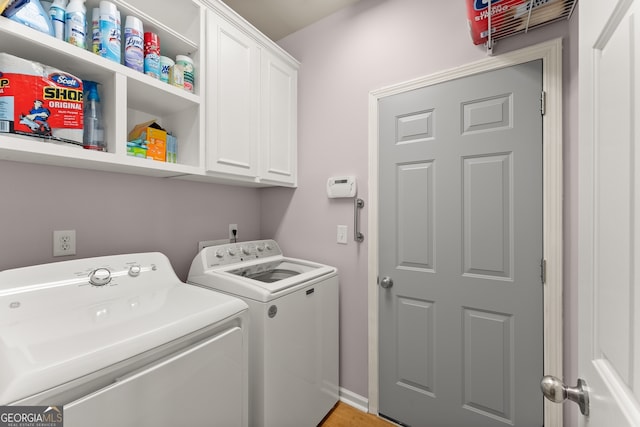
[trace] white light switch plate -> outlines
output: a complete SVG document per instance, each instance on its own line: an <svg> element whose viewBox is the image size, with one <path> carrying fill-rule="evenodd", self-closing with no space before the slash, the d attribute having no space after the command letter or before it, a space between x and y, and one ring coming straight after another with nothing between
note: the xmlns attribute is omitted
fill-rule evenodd
<svg viewBox="0 0 640 427"><path fill-rule="evenodd" d="M342 244L347 244L347 236L348 230L346 225L338 225L337 228L337 243Z"/></svg>

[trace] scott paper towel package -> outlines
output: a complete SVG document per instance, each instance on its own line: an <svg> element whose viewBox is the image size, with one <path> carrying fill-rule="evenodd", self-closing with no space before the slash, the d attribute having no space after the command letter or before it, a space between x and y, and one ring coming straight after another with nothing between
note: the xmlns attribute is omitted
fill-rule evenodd
<svg viewBox="0 0 640 427"><path fill-rule="evenodd" d="M82 145L83 137L83 87L82 80L61 70L0 52L0 133L12 133L39 137Z"/></svg>
<svg viewBox="0 0 640 427"><path fill-rule="evenodd" d="M471 36L475 45L487 42L489 31L488 26L489 14L491 11L491 33L493 37L512 32L518 32L536 25L556 19L561 16L567 7L568 0L466 0L467 6L467 18Z"/></svg>

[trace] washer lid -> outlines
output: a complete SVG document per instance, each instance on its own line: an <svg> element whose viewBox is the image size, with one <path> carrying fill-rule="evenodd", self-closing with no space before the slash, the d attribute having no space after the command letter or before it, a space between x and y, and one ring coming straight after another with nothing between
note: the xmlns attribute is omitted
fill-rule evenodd
<svg viewBox="0 0 640 427"><path fill-rule="evenodd" d="M316 264L297 262L287 259L278 259L278 260L247 266L227 271L230 274L243 277L265 283L273 283L303 274L311 272L319 268Z"/></svg>
<svg viewBox="0 0 640 427"><path fill-rule="evenodd" d="M333 267L297 259L281 257L272 257L257 261L251 261L225 267L210 269L199 274L189 275L188 282L227 293L260 301L269 301L308 285L319 279L335 275L337 270Z"/></svg>
<svg viewBox="0 0 640 427"><path fill-rule="evenodd" d="M124 255L63 262L0 272L0 404L7 404L96 371L216 323L236 316L248 307L239 299L187 285L179 281L165 256L156 253ZM89 273L103 268L111 273L108 283L95 287L89 283Z"/></svg>

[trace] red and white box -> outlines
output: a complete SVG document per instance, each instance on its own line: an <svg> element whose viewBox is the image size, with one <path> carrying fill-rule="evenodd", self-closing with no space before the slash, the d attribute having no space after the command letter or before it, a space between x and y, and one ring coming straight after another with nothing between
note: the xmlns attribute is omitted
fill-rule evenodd
<svg viewBox="0 0 640 427"><path fill-rule="evenodd" d="M70 74L54 68L0 52L0 133L12 133L68 142L81 145L83 138L83 81Z"/></svg>
<svg viewBox="0 0 640 427"><path fill-rule="evenodd" d="M492 38L499 38L507 33L516 33L532 27L558 18L565 12L568 1L564 0L466 0L467 6L467 19L472 40L475 45L486 43L488 38L489 14L491 12L491 30Z"/></svg>

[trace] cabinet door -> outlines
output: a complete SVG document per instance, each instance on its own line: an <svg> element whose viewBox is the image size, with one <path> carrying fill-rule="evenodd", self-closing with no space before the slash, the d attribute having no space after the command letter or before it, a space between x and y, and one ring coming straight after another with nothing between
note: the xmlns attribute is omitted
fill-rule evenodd
<svg viewBox="0 0 640 427"><path fill-rule="evenodd" d="M259 54L257 43L243 32L217 16L213 11L207 11L207 71L208 79L206 93L207 116L206 169L210 172L218 172L251 177L257 177L257 149L259 126Z"/></svg>
<svg viewBox="0 0 640 427"><path fill-rule="evenodd" d="M261 88L262 92L261 109L260 154L260 177L262 182L282 184L293 186L297 185L297 69L296 69L264 49L261 56Z"/></svg>

